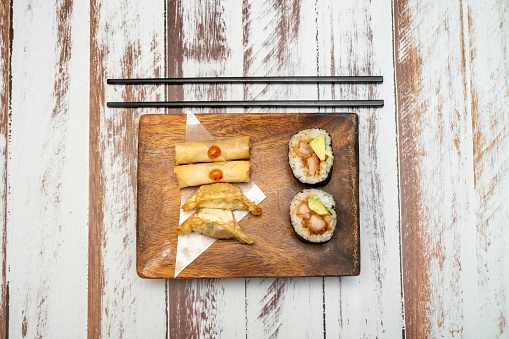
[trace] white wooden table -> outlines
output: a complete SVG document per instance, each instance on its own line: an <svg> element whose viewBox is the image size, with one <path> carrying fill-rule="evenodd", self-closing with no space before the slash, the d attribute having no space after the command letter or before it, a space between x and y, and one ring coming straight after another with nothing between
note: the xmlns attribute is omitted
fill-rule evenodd
<svg viewBox="0 0 509 339"><path fill-rule="evenodd" d="M377 1L293 0L241 1L111 0L69 1L17 0L0 3L0 178L1 262L0 335L12 338L78 338L82 337L167 338L203 337L222 338L374 338L421 337L509 338L509 325L509 143L509 2L505 0L383 0ZM383 109L348 109L359 115L360 161L361 270L359 277L331 278L199 280L144 280L137 277L135 267L137 128L141 114L182 112L178 110L106 109L106 100L317 99L385 99ZM107 86L108 77L317 75L384 75L383 85L285 86L281 85L149 86ZM302 112L302 109L202 109L193 112ZM335 109L312 109L305 112L331 112Z"/></svg>

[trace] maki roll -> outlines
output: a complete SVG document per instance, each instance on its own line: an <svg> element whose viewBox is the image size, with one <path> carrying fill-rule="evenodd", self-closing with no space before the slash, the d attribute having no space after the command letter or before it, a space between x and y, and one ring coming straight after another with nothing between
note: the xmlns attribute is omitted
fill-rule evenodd
<svg viewBox="0 0 509 339"><path fill-rule="evenodd" d="M332 140L330 135L325 129L313 128L300 131L291 137L289 144L289 164L293 174L300 182L314 186L320 186L326 184L330 178L332 171L333 161Z"/></svg>
<svg viewBox="0 0 509 339"><path fill-rule="evenodd" d="M291 223L299 239L305 242L312 243L321 243L329 241L333 235L337 221L337 217L335 205L335 201L332 195L321 190L315 189L305 189L296 194L292 200L290 206L290 215Z"/></svg>

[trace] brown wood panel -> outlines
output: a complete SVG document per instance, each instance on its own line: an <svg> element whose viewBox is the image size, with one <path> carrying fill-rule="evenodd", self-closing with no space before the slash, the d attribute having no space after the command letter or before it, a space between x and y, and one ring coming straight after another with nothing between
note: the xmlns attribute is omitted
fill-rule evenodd
<svg viewBox="0 0 509 339"><path fill-rule="evenodd" d="M198 116L205 128L218 138L249 136L251 141L251 178L268 197L260 204L264 211L261 216L248 215L240 222L244 232L254 239L253 245L243 245L234 240L216 242L179 274L178 278L205 278L321 276L358 275L360 269L359 246L358 147L357 116L353 114L209 114ZM173 170L174 144L185 140L186 116L146 115L141 118L139 140L137 254L137 268L139 276L151 278L173 278L177 240L175 230L179 223L180 192ZM335 197L338 217L337 227L332 239L324 244L305 244L296 237L289 221L289 204L295 193L310 186L299 183L294 177L288 165L288 141L297 131L311 127L323 128L331 134L334 153L334 165L330 181L321 188ZM171 253L171 255L161 257L161 253ZM278 128L276 134L273 128L277 124Z"/></svg>
<svg viewBox="0 0 509 339"><path fill-rule="evenodd" d="M421 133L420 115L421 111L416 109L418 106L415 97L422 85L419 77L421 60L416 45L408 35L412 26L411 12L408 8L408 1L395 1L394 12L396 61L396 72L398 96L399 127L400 153L400 183L402 246L404 284L404 302L406 335L410 338L424 337L426 333L424 327L426 320L424 310L418 306L428 303L428 295L424 292L427 288L425 267L426 261L422 247L422 230L418 227L421 212L417 206L421 205L419 192L420 188L418 163L420 154L419 146L412 141L412 137ZM406 43L410 45L405 47L408 55L403 64L400 59L401 50Z"/></svg>
<svg viewBox="0 0 509 339"><path fill-rule="evenodd" d="M226 42L229 31L225 29L226 15L221 1L216 0L203 3L178 0L167 0L167 33L168 63L167 73L169 77L214 76L240 75L232 72L229 46ZM168 283L168 318L169 334L171 338L194 337L206 336L219 337L224 324L215 323L214 319L220 318L223 310L221 304L227 292L222 281L213 279L203 279L198 281L170 279ZM168 86L168 100L221 100L227 95L224 84L214 85ZM225 112L223 109L203 109L201 112ZM203 53L189 53L198 47ZM169 110L170 113L179 113L183 110ZM204 318L205 313L208 321L199 321ZM222 48L215 47L221 43ZM193 113L200 112L198 108ZM212 34L215 39L210 39ZM192 300L190 295L195 296Z"/></svg>
<svg viewBox="0 0 509 339"><path fill-rule="evenodd" d="M6 252L7 230L7 196L8 192L7 179L8 143L9 134L8 132L10 99L11 89L11 65L10 61L12 41L12 16L12 1L2 1L0 5L0 62L1 66L0 73L0 138L3 140L0 149L0 164L1 168L0 185L1 198L0 205L0 232L2 233L0 237L0 264L1 270L0 293L0 338L6 338L8 331L8 300L6 274Z"/></svg>
<svg viewBox="0 0 509 339"><path fill-rule="evenodd" d="M89 250L88 337L104 337L141 336L139 331L143 330L143 335L150 337L159 336L166 331L165 310L165 281L147 285L135 276L135 256L127 255L134 252L135 245L137 140L138 124L141 111L129 109L121 110L106 108L106 101L115 96L122 101L133 101L164 100L165 92L161 86L111 86L106 84L106 78L154 77L164 77L166 58L164 54L165 28L163 1L148 3L136 1L91 1L90 26L90 98L89 181ZM144 319L150 319L152 323L149 329L144 326ZM148 109L144 111L154 113L157 111ZM120 259L118 253L125 253Z"/></svg>
<svg viewBox="0 0 509 339"><path fill-rule="evenodd" d="M101 154L101 115L105 102L105 90L104 86L105 72L103 63L104 53L98 43L100 11L100 1L90 1L90 60L92 60L90 67L90 134L89 157L89 221L88 276L88 321L87 328L88 338L101 338L101 328L102 301L104 282L104 274L102 264L102 253L103 235L104 229L102 208L103 204L104 180L102 173L103 164Z"/></svg>
<svg viewBox="0 0 509 339"><path fill-rule="evenodd" d="M166 27L167 33L166 37L167 61L167 76L178 78L183 76L182 63L184 57L182 37L182 18L181 14L180 0L168 0L167 3L166 14L167 12ZM167 91L167 96L168 100L174 100L176 101L183 100L183 87L178 85L169 85ZM172 112L180 112L183 110L179 109L177 110L172 110Z"/></svg>
<svg viewBox="0 0 509 339"><path fill-rule="evenodd" d="M435 337L461 334L475 337L479 326L477 287L476 243L477 238L474 214L471 101L469 68L470 64L468 41L468 12L465 1L447 2L422 1L418 2L402 0L395 2L395 49L399 138L402 247L402 260L406 332L409 337Z"/></svg>

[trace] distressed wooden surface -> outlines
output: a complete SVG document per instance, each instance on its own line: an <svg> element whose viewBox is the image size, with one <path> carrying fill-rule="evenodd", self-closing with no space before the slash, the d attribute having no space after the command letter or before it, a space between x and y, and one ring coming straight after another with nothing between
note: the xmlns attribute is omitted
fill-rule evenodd
<svg viewBox="0 0 509 339"><path fill-rule="evenodd" d="M402 252L405 311L407 335L411 337L508 337L507 260L505 254L509 247L508 233L504 231L509 213L505 203L509 198L507 173L508 169L507 108L509 103L508 60L509 5L503 1L459 1L439 3L431 1L395 1L396 66L399 116Z"/></svg>
<svg viewBox="0 0 509 339"><path fill-rule="evenodd" d="M386 106L380 110L350 110L359 114L360 148L361 274L356 278L292 279L261 279L170 282L170 337L183 337L189 332L205 335L213 322L217 334L230 333L229 316L238 317L239 309L229 310L225 298L245 299L245 307L240 309L244 317L245 335L252 337L318 337L400 336L403 326L402 317L399 254L399 220L397 177L396 119L394 101L391 3L387 1L375 5L349 1L340 4L330 1L216 1L205 7L194 1L181 2L180 7L170 1L178 16L168 23L169 35L167 42L176 41L184 56L179 68L182 76L246 75L383 74L386 82L381 86L244 86L241 91L236 86L188 86L182 93L184 99L272 99L385 98ZM250 109L249 112L285 112L303 109ZM202 315L212 307L216 315L204 322ZM189 300L188 295L196 295L197 304ZM233 284L235 292L225 293ZM377 300L368 303L359 300Z"/></svg>
<svg viewBox="0 0 509 339"><path fill-rule="evenodd" d="M137 101L150 100L165 100L164 88L154 86L119 87L106 85L106 78L149 77L162 77L165 71L165 3L161 1L98 1L91 1L90 16L91 20L90 53L91 64L90 75L90 164L89 236L88 335L94 337L165 337L167 330L166 312L167 302L164 280L146 281L138 278L135 266L137 137L139 117L142 112L137 110L109 110L105 106L107 100ZM142 113L156 113L156 111L146 110Z"/></svg>
<svg viewBox="0 0 509 339"><path fill-rule="evenodd" d="M57 1L48 5L38 1L17 1L12 3L12 26L14 34L10 64L12 87L10 100L9 143L7 170L8 191L7 196L6 258L8 293L7 317L8 337L57 337L63 333L72 336L79 336L86 331L87 278L88 148L88 50L86 45L80 43L81 37L88 35L88 6L70 1Z"/></svg>
<svg viewBox="0 0 509 339"><path fill-rule="evenodd" d="M10 74L11 20L10 5L6 0L0 3L0 103L0 201L0 258L1 268L0 291L0 338L6 338L7 306L6 256L7 205L7 171L8 149L8 140L10 92Z"/></svg>
<svg viewBox="0 0 509 339"><path fill-rule="evenodd" d="M509 82L509 3L502 0L456 0L444 2L425 0L342 1L322 0L213 0L208 2L171 0L127 1L13 0L0 4L0 254L0 337L8 337L139 337L162 338L199 337L227 338L346 337L507 337L509 332L508 261L509 238L505 229L509 215L509 143L508 132ZM142 280L135 271L136 146L139 116L146 113L179 113L183 110L125 110L105 108L108 100L160 100L169 99L385 99L384 109L351 109L359 115L361 273L358 277L281 279ZM152 77L167 76L332 75L384 75L383 85L307 85L303 86L265 85L112 86L105 86L106 77ZM194 112L302 112L302 109L203 109ZM330 112L334 109L313 109L308 112Z"/></svg>
<svg viewBox="0 0 509 339"><path fill-rule="evenodd" d="M507 256L509 245L509 237L506 230L509 217L509 153L509 3L501 1L489 1L484 5L470 0L468 4L468 30L469 40L467 46L470 74L472 128L473 138L474 188L475 223L477 230L476 244L478 279L478 306L479 324L486 337L507 337L509 332L509 260Z"/></svg>

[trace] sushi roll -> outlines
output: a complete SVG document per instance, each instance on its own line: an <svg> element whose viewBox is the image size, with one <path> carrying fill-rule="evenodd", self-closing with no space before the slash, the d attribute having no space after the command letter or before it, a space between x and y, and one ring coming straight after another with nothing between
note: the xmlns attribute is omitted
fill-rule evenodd
<svg viewBox="0 0 509 339"><path fill-rule="evenodd" d="M294 230L300 240L310 243L323 243L329 241L333 235L337 221L337 216L334 197L330 194L319 189L305 189L296 194L292 200L290 206L290 219Z"/></svg>
<svg viewBox="0 0 509 339"><path fill-rule="evenodd" d="M333 161L332 139L330 135L326 130L317 128L301 130L290 138L289 145L289 151L288 156L289 160L289 164L294 176L301 182L313 186L321 186L326 184L331 177Z"/></svg>

